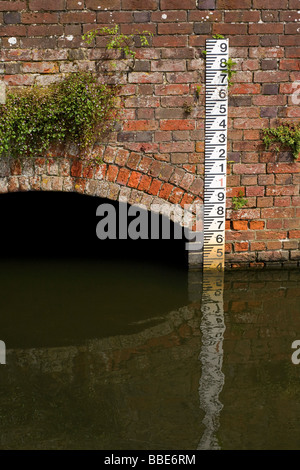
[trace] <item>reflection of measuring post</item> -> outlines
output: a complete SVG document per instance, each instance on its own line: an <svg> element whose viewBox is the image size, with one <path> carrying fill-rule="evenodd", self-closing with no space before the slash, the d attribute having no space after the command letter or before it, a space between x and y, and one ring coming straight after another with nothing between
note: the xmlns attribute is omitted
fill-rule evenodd
<svg viewBox="0 0 300 470"><path fill-rule="evenodd" d="M202 333L202 344L199 358L202 365L202 372L199 384L199 392L200 406L205 413L203 422L205 429L197 449L221 449L217 437L220 414L223 407L219 397L224 385L224 375L222 371L223 357L223 342L225 329L223 303L223 280L224 272L206 272L203 279L203 290L201 306L202 315L200 328Z"/></svg>
<svg viewBox="0 0 300 470"><path fill-rule="evenodd" d="M205 173L204 196L204 247L203 266L204 270L216 269L220 271L224 270L226 194L227 128L228 106L228 87L227 66L229 46L228 39L210 39L206 41L206 108L205 131Z"/></svg>
<svg viewBox="0 0 300 470"><path fill-rule="evenodd" d="M6 346L4 342L2 341L0 341L0 364L6 364Z"/></svg>

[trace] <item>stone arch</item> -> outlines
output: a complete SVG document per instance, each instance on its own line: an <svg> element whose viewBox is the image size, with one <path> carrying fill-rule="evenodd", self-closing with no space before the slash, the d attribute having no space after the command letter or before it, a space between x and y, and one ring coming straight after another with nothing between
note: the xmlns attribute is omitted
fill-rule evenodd
<svg viewBox="0 0 300 470"><path fill-rule="evenodd" d="M169 216L174 221L175 207L183 207L196 202L202 204L203 192L203 181L201 177L167 162L161 162L146 154L142 153L131 152L122 148L105 145L94 148L93 155L97 160L80 159L77 155L57 153L47 157L18 159L10 158L1 158L0 163L0 194L13 192L36 191L72 192L115 201L127 201L130 205L141 204L149 210L155 205L163 205L170 210L165 215ZM189 264L197 264L200 259L190 252L189 257Z"/></svg>
<svg viewBox="0 0 300 470"><path fill-rule="evenodd" d="M24 159L2 158L0 162L0 193L34 190L76 192L116 200L126 197L130 203L142 203L149 207L155 200L183 206L203 199L203 179L199 176L169 163L156 160L150 155L132 152L119 147L107 146L97 146L93 153L97 158L97 163L93 160L84 160L75 155L57 154L50 157Z"/></svg>

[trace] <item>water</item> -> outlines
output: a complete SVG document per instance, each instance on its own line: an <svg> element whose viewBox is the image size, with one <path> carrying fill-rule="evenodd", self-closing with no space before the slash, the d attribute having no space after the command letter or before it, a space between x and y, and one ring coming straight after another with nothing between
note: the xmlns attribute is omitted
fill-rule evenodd
<svg viewBox="0 0 300 470"><path fill-rule="evenodd" d="M125 450L268 449L300 449L300 366L292 362L292 342L300 338L300 272L294 271L226 272L222 296L202 291L204 279L201 274L153 263L65 259L41 260L2 260L0 270L1 338L7 345L7 365L0 365L0 449L86 449Z"/></svg>
<svg viewBox="0 0 300 470"><path fill-rule="evenodd" d="M225 279L202 277L201 273L187 272L184 240L113 240L100 243L95 234L97 206L104 201L97 198L69 194L43 193L1 194L1 213L0 306L1 316L0 341L7 343L6 365L0 365L0 449L101 449L108 450L285 449L300 450L300 365L292 362L293 342L300 339L300 274L297 270L287 271L230 272L225 274Z"/></svg>

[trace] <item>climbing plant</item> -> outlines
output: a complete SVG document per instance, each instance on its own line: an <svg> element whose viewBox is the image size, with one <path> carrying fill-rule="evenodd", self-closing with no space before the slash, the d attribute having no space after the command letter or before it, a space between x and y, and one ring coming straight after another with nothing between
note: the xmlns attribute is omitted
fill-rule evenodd
<svg viewBox="0 0 300 470"><path fill-rule="evenodd" d="M267 150L273 147L277 152L282 148L287 148L291 150L295 160L298 159L300 152L300 123L284 123L275 128L264 128L262 131L263 136L262 139L265 145L266 150Z"/></svg>
<svg viewBox="0 0 300 470"><path fill-rule="evenodd" d="M63 79L46 87L36 85L18 90L8 92L6 104L0 106L0 157L7 154L20 157L41 155L48 150L52 143L64 144L69 141L78 145L80 150L84 151L109 132L116 122L120 109L117 105L117 99L120 89L120 85L111 85L100 83L96 74L89 72L78 72L70 74ZM112 29L106 27L90 31L83 35L83 40L90 44L98 34L107 36L106 50L117 50L121 55L123 60L132 59L129 66L133 68L136 54L133 49L134 41L138 36L141 46L148 46L151 33L147 31L129 35L125 35L120 32L119 26L115 25Z"/></svg>
<svg viewBox="0 0 300 470"><path fill-rule="evenodd" d="M0 155L8 153L12 156L37 156L47 150L52 143L65 143L69 141L76 143L82 151L92 145L99 137L103 137L112 127L117 116L116 101L119 90L119 86L112 86L98 83L96 76L89 72L79 72L70 74L60 82L52 84L46 87L35 86L17 91L8 92L6 105L1 105L0 112Z"/></svg>

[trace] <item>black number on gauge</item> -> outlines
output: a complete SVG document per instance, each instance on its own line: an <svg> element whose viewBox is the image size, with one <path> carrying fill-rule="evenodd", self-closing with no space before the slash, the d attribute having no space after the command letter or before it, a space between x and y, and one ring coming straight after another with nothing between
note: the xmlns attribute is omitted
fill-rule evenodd
<svg viewBox="0 0 300 470"><path fill-rule="evenodd" d="M219 110L221 114L225 114L226 112L226 105L225 104L221 104Z"/></svg>
<svg viewBox="0 0 300 470"><path fill-rule="evenodd" d="M220 67L222 68L226 68L226 62L227 62L225 58L222 58L220 61Z"/></svg>

